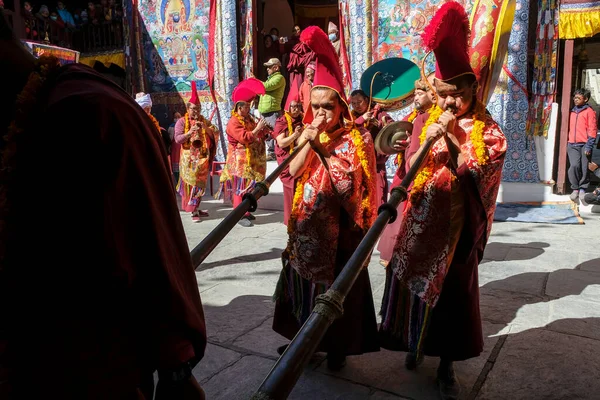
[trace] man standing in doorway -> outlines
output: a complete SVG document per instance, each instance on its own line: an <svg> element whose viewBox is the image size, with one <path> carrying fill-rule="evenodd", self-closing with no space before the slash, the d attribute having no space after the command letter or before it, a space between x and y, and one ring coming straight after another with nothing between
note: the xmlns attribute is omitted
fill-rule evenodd
<svg viewBox="0 0 600 400"><path fill-rule="evenodd" d="M568 141L568 153L569 163L568 176L571 186L572 192L570 196L571 200L575 202L579 200L586 206L584 198L585 192L589 185L588 165L592 150L593 145L597 134L597 126L596 115L593 109L589 106L588 102L590 98L590 91L584 88L580 89L576 89L573 96L574 106L570 114Z"/></svg>
<svg viewBox="0 0 600 400"><path fill-rule="evenodd" d="M281 73L281 61L275 57L263 64L267 69L268 76L267 80L263 82L266 93L260 97L258 109L270 130L274 129L276 120L281 116L281 105L284 94L286 83L285 79ZM267 147L267 161L276 160L273 138L266 141Z"/></svg>

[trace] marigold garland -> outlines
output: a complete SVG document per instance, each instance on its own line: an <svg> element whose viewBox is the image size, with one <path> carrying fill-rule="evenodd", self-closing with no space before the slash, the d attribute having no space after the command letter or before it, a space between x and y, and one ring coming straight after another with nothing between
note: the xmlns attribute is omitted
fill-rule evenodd
<svg viewBox="0 0 600 400"><path fill-rule="evenodd" d="M358 129L352 129L350 133L353 143L357 150L357 154L360 161L363 173L363 182L370 182L373 178L370 171L370 162L365 152L365 144L362 135ZM293 199L293 204L291 213L288 224L288 233L291 233L297 219L299 210L298 207L302 199L305 184L308 180L311 174L310 168L307 168L300 179L296 182L296 188ZM370 226L372 221L371 198L372 194L368 190L362 201L361 205L363 209L363 226ZM325 146L330 143L330 137L325 133L320 133L320 143Z"/></svg>
<svg viewBox="0 0 600 400"><path fill-rule="evenodd" d="M157 120L152 114L148 114L149 117L155 126L157 130L160 134L161 131L161 128L158 121Z"/></svg>
<svg viewBox="0 0 600 400"><path fill-rule="evenodd" d="M244 146L246 147L245 151L246 155L247 164L245 168L246 169L246 173L250 173L248 172L251 171L251 154L250 147L248 146ZM240 123L245 130L246 127L246 122L245 118L240 115L234 110L233 111L232 109L231 116L237 118Z"/></svg>
<svg viewBox="0 0 600 400"><path fill-rule="evenodd" d="M485 105L479 101L476 102L473 118L473 127L469 139L473 145L479 165L485 165L489 157L488 156L483 137L483 133L485 126ZM418 174L414 181L411 193L411 199L416 198L422 193L425 184L433 175L434 164L433 160L430 156L428 161ZM435 105L429 110L429 117L424 126L419 137L421 145L425 140L428 127L433 123L437 122L443 111L439 106Z"/></svg>
<svg viewBox="0 0 600 400"><path fill-rule="evenodd" d="M479 165L485 165L489 158L483 135L485 127L486 114L486 110L485 106L482 102L478 101L477 102L474 113L474 121L472 131L470 135L470 139L473 144L476 155Z"/></svg>
<svg viewBox="0 0 600 400"><path fill-rule="evenodd" d="M288 128L289 135L293 135L294 131L293 126L293 121L291 115L287 112L285 112L284 115L286 119ZM289 147L290 147L290 155L293 151L294 147L294 142L292 142Z"/></svg>
<svg viewBox="0 0 600 400"><path fill-rule="evenodd" d="M407 121L412 123L416 118L419 114L418 110L416 109L414 109L409 116L408 115Z"/></svg>

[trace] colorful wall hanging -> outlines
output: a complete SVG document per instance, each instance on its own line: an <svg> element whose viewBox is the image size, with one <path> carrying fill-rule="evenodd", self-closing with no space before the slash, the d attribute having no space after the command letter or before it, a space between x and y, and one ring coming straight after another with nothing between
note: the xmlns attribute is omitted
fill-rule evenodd
<svg viewBox="0 0 600 400"><path fill-rule="evenodd" d="M253 19L252 0L239 0L239 13L240 27L238 44L239 48L240 62L240 73L243 80L252 76L253 76Z"/></svg>
<svg viewBox="0 0 600 400"><path fill-rule="evenodd" d="M600 1L582 0L562 0L560 4L559 29L559 35L561 39L570 39L591 37L600 32Z"/></svg>
<svg viewBox="0 0 600 400"><path fill-rule="evenodd" d="M487 107L488 110L501 127L507 139L508 146L503 171L503 181L512 182L526 182L535 183L539 182L538 171L534 141L526 133L526 128L528 111L527 74L529 0L517 0L514 20L508 46L508 52L504 66L495 90Z"/></svg>
<svg viewBox="0 0 600 400"><path fill-rule="evenodd" d="M558 34L558 0L538 0L538 8L535 49L534 54L534 63L529 112L527 123L527 134L537 136L547 136L549 127L552 104L555 100L556 90L556 79L558 44L559 39Z"/></svg>

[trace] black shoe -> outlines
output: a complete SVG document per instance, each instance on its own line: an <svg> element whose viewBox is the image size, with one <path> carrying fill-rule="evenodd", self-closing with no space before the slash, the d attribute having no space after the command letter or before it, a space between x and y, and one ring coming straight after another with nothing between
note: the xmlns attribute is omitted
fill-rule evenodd
<svg viewBox="0 0 600 400"><path fill-rule="evenodd" d="M288 344L280 346L277 348L277 352L280 356L281 355L284 353L288 346Z"/></svg>
<svg viewBox="0 0 600 400"><path fill-rule="evenodd" d="M460 384L455 373L451 362L447 368L443 368L441 363L437 371L437 382L441 400L455 400L459 398L460 392Z"/></svg>
<svg viewBox="0 0 600 400"><path fill-rule="evenodd" d="M240 225L244 227L249 227L253 226L253 224L248 218L244 217L237 223Z"/></svg>
<svg viewBox="0 0 600 400"><path fill-rule="evenodd" d="M346 357L345 355L341 355L329 353L327 355L327 365L328 369L334 371L338 371L342 369L346 364Z"/></svg>
<svg viewBox="0 0 600 400"><path fill-rule="evenodd" d="M409 352L409 353L406 354L405 363L405 367L409 370L415 370L423 361L424 357L420 355L419 359L415 354Z"/></svg>
<svg viewBox="0 0 600 400"><path fill-rule="evenodd" d="M256 217L253 215L249 213L249 214L244 217L251 221L256 220Z"/></svg>

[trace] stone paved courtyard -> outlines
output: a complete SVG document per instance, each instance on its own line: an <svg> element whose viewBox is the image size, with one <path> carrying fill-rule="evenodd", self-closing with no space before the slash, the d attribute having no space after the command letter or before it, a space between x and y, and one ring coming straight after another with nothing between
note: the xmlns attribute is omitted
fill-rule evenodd
<svg viewBox="0 0 600 400"><path fill-rule="evenodd" d="M456 365L464 399L600 399L600 215L581 211L586 225L558 225L523 223L495 223L485 256L479 270L485 349L480 357ZM254 226L248 229L237 225L199 268L197 276L205 311L209 342L205 357L193 372L205 389L209 400L248 399L258 388L277 358L276 348L288 342L271 330L274 305L271 299L281 266L280 255L286 244L287 236L281 212L258 209ZM434 381L437 360L427 358L417 371L410 372L404 369L404 353L384 351L349 358L346 368L336 374L327 370L323 353L313 358L291 395L290 399L438 399ZM202 208L209 209L210 217L197 224L181 213L190 246L195 246L232 208L207 197ZM369 270L377 310L381 301L384 282L384 270L375 251Z"/></svg>

